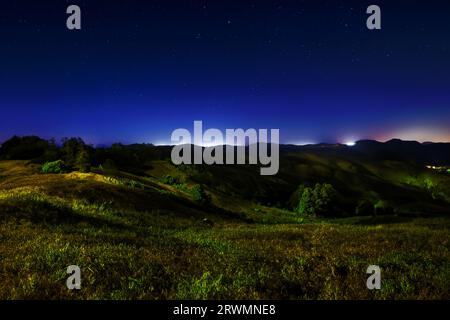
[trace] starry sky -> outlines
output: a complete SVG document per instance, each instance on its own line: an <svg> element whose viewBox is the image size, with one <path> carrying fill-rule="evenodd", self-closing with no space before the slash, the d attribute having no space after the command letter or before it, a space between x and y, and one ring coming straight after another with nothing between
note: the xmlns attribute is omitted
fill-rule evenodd
<svg viewBox="0 0 450 320"><path fill-rule="evenodd" d="M3 0L0 9L0 142L12 136L34 134L45 138L77 136L92 144L106 144L115 142L169 144L172 131L178 128L193 129L193 120L202 120L205 128L280 128L281 143L347 142L362 139L387 140L391 138L424 141L450 141L450 2L433 0L399 0L395 1L335 0L256 1L238 0L147 0L45 1ZM66 7L71 4L79 5L82 11L82 30L72 32L66 28ZM382 14L382 30L369 31L366 27L366 8L372 4L380 5Z"/></svg>

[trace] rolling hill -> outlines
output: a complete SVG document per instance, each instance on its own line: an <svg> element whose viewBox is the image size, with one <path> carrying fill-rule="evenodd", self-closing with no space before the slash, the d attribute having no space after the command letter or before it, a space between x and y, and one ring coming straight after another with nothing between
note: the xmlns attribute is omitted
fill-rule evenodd
<svg viewBox="0 0 450 320"><path fill-rule="evenodd" d="M281 146L280 173L275 176L260 176L257 166L242 165L228 166L174 166L168 158L171 148L146 145L116 146L110 149L90 150L93 161L89 173L71 169L58 174L43 174L41 155L35 151L32 160L0 160L0 298L13 299L31 298L52 299L212 299L441 299L450 297L450 264L449 175L447 171L433 169L430 165L446 166L445 144L439 145L436 162L431 161L437 147L413 144L413 149L427 148L426 156L405 158L405 148L391 147L397 141L384 144L362 142L352 147L339 145ZM299 186L312 186L318 183L331 183L338 193L336 211L317 216L301 214L296 210ZM367 265L378 264L383 272L382 290L371 291L365 287ZM69 291L65 285L67 265L79 265L82 271L82 291ZM380 200L393 210L361 212L357 210L361 202L376 205ZM0 149L0 156L5 158L5 149Z"/></svg>

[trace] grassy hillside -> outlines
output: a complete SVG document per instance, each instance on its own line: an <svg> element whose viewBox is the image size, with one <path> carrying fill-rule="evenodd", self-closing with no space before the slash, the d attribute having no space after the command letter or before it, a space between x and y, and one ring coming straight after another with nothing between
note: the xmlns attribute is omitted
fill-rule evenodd
<svg viewBox="0 0 450 320"><path fill-rule="evenodd" d="M317 183L329 183L339 192L339 211L329 212L329 216L354 216L359 203L367 202L373 205L381 201L387 204L396 215L450 215L450 176L447 172L432 170L417 162L387 159L380 159L357 152L345 146L317 146L282 150L279 173L275 176L260 176L258 166L239 165L231 166L211 166L203 165L178 167L171 165L169 160L153 161L151 169L145 172L149 175L160 179L167 175L174 177L181 183L191 183L204 185L216 198L218 206L229 207L233 212L240 208L235 205L244 202L258 203L268 207L291 210L299 203L297 198L291 199L299 185L313 186Z"/></svg>
<svg viewBox="0 0 450 320"><path fill-rule="evenodd" d="M147 172L139 175L124 171L95 169L90 173L41 174L39 165L24 161L0 161L0 299L33 298L104 299L273 299L277 298L288 299L446 299L450 298L450 221L445 215L423 218L401 215L375 217L329 218L300 217L285 206L285 201L300 182L333 178L342 193L351 198L372 190L379 196L390 196L399 204L413 201L425 203L425 210L432 206L445 211L446 188L442 194L433 196L428 184L422 185L423 178L431 179L431 183L448 185L448 176L399 162L368 163L306 153L287 156L283 171L277 177L261 178L253 168L239 167L176 168L164 160L153 161ZM79 265L82 271L82 291L68 291L65 285L67 265ZM366 267L375 263L382 268L382 290L370 291L366 288ZM198 184L203 184L211 201L198 202L193 191ZM414 177L414 181L402 180L403 176ZM167 181L167 174L177 179Z"/></svg>

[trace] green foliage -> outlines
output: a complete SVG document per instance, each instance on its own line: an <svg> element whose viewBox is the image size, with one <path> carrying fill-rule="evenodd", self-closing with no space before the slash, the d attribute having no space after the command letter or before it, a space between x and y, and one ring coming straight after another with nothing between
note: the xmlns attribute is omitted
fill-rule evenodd
<svg viewBox="0 0 450 320"><path fill-rule="evenodd" d="M291 195L288 201L288 207L293 210L296 211L302 197L304 190L307 187L303 184L302 184L297 187L297 188Z"/></svg>
<svg viewBox="0 0 450 320"><path fill-rule="evenodd" d="M43 155L36 159L39 163L57 161L60 157L60 156L58 148L54 139L50 139L47 143L48 143Z"/></svg>
<svg viewBox="0 0 450 320"><path fill-rule="evenodd" d="M317 183L314 188L306 187L301 187L302 192L300 200L297 207L297 212L302 215L321 216L325 216L333 214L336 209L337 201L337 192L331 184L324 183L324 184Z"/></svg>
<svg viewBox="0 0 450 320"><path fill-rule="evenodd" d="M89 159L89 155L88 151L84 148L83 147L78 153L76 157L75 164L75 168L79 170L81 172L89 172L91 168L90 160Z"/></svg>
<svg viewBox="0 0 450 320"><path fill-rule="evenodd" d="M418 187L426 191L433 199L438 200L442 200L450 202L450 190L448 181L446 176L427 174L415 176L406 176L403 181L407 184L413 186ZM435 171L439 173L445 172L440 169Z"/></svg>
<svg viewBox="0 0 450 320"><path fill-rule="evenodd" d="M129 180L127 184L129 187L134 188L144 189L145 188L144 184L139 181L133 180Z"/></svg>
<svg viewBox="0 0 450 320"><path fill-rule="evenodd" d="M161 180L161 182L165 184L172 185L180 184L180 182L178 178L170 175L165 175Z"/></svg>
<svg viewBox="0 0 450 320"><path fill-rule="evenodd" d="M65 168L64 163L62 160L56 160L58 161L48 162L47 162L42 166L41 171L44 173L61 173L63 172Z"/></svg>
<svg viewBox="0 0 450 320"><path fill-rule="evenodd" d="M63 144L61 150L66 164L70 167L81 172L89 172L91 168L89 148L84 142L81 138L63 138Z"/></svg>
<svg viewBox="0 0 450 320"><path fill-rule="evenodd" d="M315 202L313 198L313 189L312 189L308 187L304 188L299 202L297 212L303 215L315 215Z"/></svg>
<svg viewBox="0 0 450 320"><path fill-rule="evenodd" d="M136 180L123 178L108 176L103 176L104 181L105 181L112 184L124 186L132 188L145 189L145 185L141 182Z"/></svg>
<svg viewBox="0 0 450 320"><path fill-rule="evenodd" d="M194 185L190 190L191 193L194 201L204 204L209 202L210 200L209 196L208 195L205 191L203 187L200 185Z"/></svg>

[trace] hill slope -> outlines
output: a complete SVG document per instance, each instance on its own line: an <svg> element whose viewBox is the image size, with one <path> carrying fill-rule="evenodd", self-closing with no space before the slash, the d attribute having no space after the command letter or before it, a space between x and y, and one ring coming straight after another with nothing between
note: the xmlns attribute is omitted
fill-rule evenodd
<svg viewBox="0 0 450 320"><path fill-rule="evenodd" d="M260 177L258 168L253 166L173 166L165 156L149 160L144 167L130 170L94 168L91 173L41 174L40 165L27 161L0 161L0 298L13 299L33 298L50 299L213 299L448 299L450 295L450 229L448 193L449 177L446 172L430 169L418 162L375 158L342 146L316 146L283 150L279 176ZM371 217L329 218L301 216L291 210L290 201L299 184L311 185L319 182L332 183L339 192L345 215L354 215L354 204L363 199L389 201L396 210L394 215ZM365 287L367 265L378 264L382 270L382 290L370 291ZM69 291L65 285L67 266L76 264L82 269L82 291Z"/></svg>

